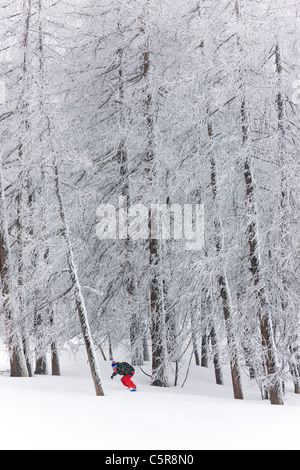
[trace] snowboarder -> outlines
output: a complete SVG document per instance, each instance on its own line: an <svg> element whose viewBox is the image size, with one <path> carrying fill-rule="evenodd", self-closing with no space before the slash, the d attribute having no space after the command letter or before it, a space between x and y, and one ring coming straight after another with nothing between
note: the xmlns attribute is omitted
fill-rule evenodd
<svg viewBox="0 0 300 470"><path fill-rule="evenodd" d="M135 372L135 370L133 366L126 362L117 362L113 361L112 364L113 371L114 371L111 377L112 380L116 375L122 375L121 381L123 385L129 389L131 391L136 391L137 389L136 385L131 380Z"/></svg>

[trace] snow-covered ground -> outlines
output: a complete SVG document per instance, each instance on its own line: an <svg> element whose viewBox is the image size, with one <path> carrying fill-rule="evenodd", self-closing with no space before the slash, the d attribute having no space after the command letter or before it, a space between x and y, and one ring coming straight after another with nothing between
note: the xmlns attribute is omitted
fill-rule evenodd
<svg viewBox="0 0 300 470"><path fill-rule="evenodd" d="M99 359L106 396L96 398L84 350L76 359L65 351L61 361L62 377L39 376L24 379L11 378L5 373L0 375L1 413L0 450L176 450L215 449L219 450L258 449L269 450L273 449L300 450L300 397L292 394L292 387L288 388L284 407L275 407L266 402L262 402L257 388L244 383L245 401L233 401L229 376L224 387L215 385L213 371L192 366L185 387L181 388L187 369L183 367L178 388L159 389L150 386L148 378L138 369L134 379L139 389L137 393L130 393L121 384L118 377L111 381L111 364ZM6 357L3 353L0 357L0 371L7 368ZM115 360L126 360L121 357Z"/></svg>

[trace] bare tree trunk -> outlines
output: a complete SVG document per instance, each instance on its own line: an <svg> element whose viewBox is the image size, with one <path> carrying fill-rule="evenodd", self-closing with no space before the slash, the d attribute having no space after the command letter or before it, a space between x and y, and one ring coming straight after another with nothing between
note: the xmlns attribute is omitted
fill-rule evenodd
<svg viewBox="0 0 300 470"><path fill-rule="evenodd" d="M278 90L276 102L277 106L278 125L279 137L279 153L278 164L281 169L280 205L279 212L281 214L279 222L282 259L285 259L292 250L291 242L288 227L288 218L292 212L291 203L293 196L290 194L294 191L290 187L287 176L285 172L285 164L286 136L288 124L285 117L285 99L282 84L282 77L283 69L281 53L279 42L276 43L275 50L275 62L278 81ZM294 363L295 355L296 352L293 346L289 347L292 354L292 358L290 362L290 371L294 385L296 394L300 394L300 365ZM282 279L283 289L281 305L283 314L288 310L288 301L286 297L286 274L284 266L280 266L280 275ZM299 341L298 333L290 335L288 339L289 345L296 345Z"/></svg>
<svg viewBox="0 0 300 470"><path fill-rule="evenodd" d="M218 283L223 310L228 346L232 381L234 397L236 399L243 399L243 394L238 359L238 354L232 322L232 311L230 290L227 278L227 273L224 266L218 276ZM217 255L222 252L224 243L223 240L222 223L220 215L220 211L217 200L218 188L216 162L213 156L211 156L211 186L214 205L214 211L216 215L214 222L215 231L216 249ZM208 135L210 139L213 139L214 135L212 124L209 120L208 123Z"/></svg>
<svg viewBox="0 0 300 470"><path fill-rule="evenodd" d="M143 337L143 360L146 362L150 361L150 359L149 348L147 338L145 334Z"/></svg>
<svg viewBox="0 0 300 470"><path fill-rule="evenodd" d="M108 339L109 351L109 360L112 361L114 360L113 349L111 339L109 335Z"/></svg>
<svg viewBox="0 0 300 470"><path fill-rule="evenodd" d="M266 310L267 306L266 304L264 288L262 284L260 273L260 249L258 231L258 225L256 220L257 216L254 197L254 183L250 161L247 155L245 162L244 169L244 173L246 189L246 198L249 217L250 222L248 226L249 259L253 282L258 302L258 315L260 326L262 340L262 344L265 356L267 374L271 382L269 388L269 392L271 404L278 405L283 405L283 394L281 381L276 376L277 371L276 348L274 344L274 335L271 316ZM244 146L248 140L248 124L245 99L243 99L241 106L243 141Z"/></svg>
<svg viewBox="0 0 300 470"><path fill-rule="evenodd" d="M197 338L194 332L192 332L192 340L194 355L195 359L195 363L198 367L201 364L199 351Z"/></svg>
<svg viewBox="0 0 300 470"><path fill-rule="evenodd" d="M47 375L48 371L47 366L47 360L46 355L42 355L36 359L36 364L34 374L37 375Z"/></svg>
<svg viewBox="0 0 300 470"><path fill-rule="evenodd" d="M22 346L22 339L18 333L13 334L15 335L9 337L9 341L10 363L10 377L28 377L27 367Z"/></svg>
<svg viewBox="0 0 300 470"><path fill-rule="evenodd" d="M76 307L78 314L84 340L92 376L94 383L96 394L98 396L104 396L101 377L99 367L97 361L96 354L91 333L83 295L80 282L78 277L77 270L74 259L74 256L69 234L64 205L61 192L58 167L56 161L54 163L56 196L58 201L59 211L62 227L62 236L66 245L66 253L71 281L74 294Z"/></svg>
<svg viewBox="0 0 300 470"><path fill-rule="evenodd" d="M165 317L163 305L163 291L157 272L158 261L159 257L158 252L158 240L150 239L150 265L155 268L151 280L150 292L151 304L151 328L152 350L152 385L162 387L168 386L166 371L167 354Z"/></svg>
<svg viewBox="0 0 300 470"><path fill-rule="evenodd" d="M223 379L223 375L221 366L220 361L218 345L217 337L214 326L211 327L210 338L213 351L213 359L215 374L216 384L220 385L224 385Z"/></svg>
<svg viewBox="0 0 300 470"><path fill-rule="evenodd" d="M8 297L10 293L11 260L9 239L4 188L4 184L2 170L2 156L0 159L0 276L2 296L4 300L3 305L5 320L5 324L7 329L8 343L10 359L10 371L11 377L27 377L28 374L21 336L18 332L18 327L14 321L14 317L8 302Z"/></svg>
<svg viewBox="0 0 300 470"><path fill-rule="evenodd" d="M206 332L202 334L201 343L201 367L208 368L208 337Z"/></svg>
<svg viewBox="0 0 300 470"><path fill-rule="evenodd" d="M236 347L231 317L231 300L229 292L229 288L227 278L220 275L218 280L220 289L220 293L222 301L223 306L223 310L225 321L225 325L229 350L230 363L232 382L234 395L235 399L243 399L243 395L238 359L237 347Z"/></svg>
<svg viewBox="0 0 300 470"><path fill-rule="evenodd" d="M164 305L164 290L160 272L161 252L160 240L152 238L151 229L153 222L157 221L157 214L153 214L153 212L149 211L149 259L151 276L150 285L151 334L152 346L152 385L162 387L168 386L167 374L166 370L167 366L167 360L166 331ZM150 64L150 54L147 40L145 40L145 52L143 53L142 72L142 77L145 83L144 92L144 115L147 131L145 157L147 185L153 188L153 176L155 172L154 137L154 125L151 107L152 103L152 97L150 93L148 84ZM144 26L140 30L144 35Z"/></svg>
<svg viewBox="0 0 300 470"><path fill-rule="evenodd" d="M51 362L52 376L59 376L61 375L60 368L59 356L55 341L54 343L53 341L51 344Z"/></svg>
<svg viewBox="0 0 300 470"><path fill-rule="evenodd" d="M278 405L283 405L283 394L281 381L277 376L277 362L276 347L274 343L274 334L271 315L267 310L267 305L263 283L261 279L261 257L259 239L259 235L255 197L255 188L253 174L250 158L246 152L244 167L244 175L246 190L246 198L249 223L247 228L248 232L249 255L250 267L252 274L252 278L258 303L258 315L265 361L269 384L269 392L271 404ZM242 142L245 149L249 139L249 125L247 111L246 94L244 88L244 84L241 73L240 82L240 87L242 92L241 107ZM235 9L237 21L241 21L240 1L236 0ZM237 44L241 52L243 53L240 42L240 37L238 36Z"/></svg>
<svg viewBox="0 0 300 470"><path fill-rule="evenodd" d="M6 303L5 308L6 323L9 331L8 336L11 370L11 377L28 377L27 363L30 357L25 358L24 347L26 341L14 320L14 316L10 308ZM27 133L29 129L29 123L26 114L28 106L26 95L26 81L28 74L28 49L31 13L31 0L24 0L24 14L25 18L24 25L24 32L22 44L23 59L22 68L22 74L20 80L22 88L20 96L21 124L20 131ZM22 188L17 188L15 199L17 209L16 226L17 231L18 267L18 295L19 311L22 312L24 301L23 296L24 292L22 288L23 284L23 245L22 206ZM4 227L6 233L4 242L5 248L3 253L6 258L4 269L2 276L5 291L9 294L8 280L10 276L9 272L11 268L9 244L8 239L8 229ZM3 183L2 166L2 158L1 161L1 173L0 177L1 181L1 196L3 223L6 224L5 200ZM18 146L18 157L20 165L22 164L23 150L22 136L20 134ZM29 374L32 375L30 366Z"/></svg>

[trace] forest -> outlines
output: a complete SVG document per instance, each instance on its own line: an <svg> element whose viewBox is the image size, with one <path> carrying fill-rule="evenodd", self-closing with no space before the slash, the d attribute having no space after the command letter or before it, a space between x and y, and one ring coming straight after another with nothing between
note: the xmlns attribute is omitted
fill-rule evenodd
<svg viewBox="0 0 300 470"><path fill-rule="evenodd" d="M243 399L243 376L259 386L262 399L283 406L286 382L293 381L295 393L300 394L300 292L299 288L300 178L300 16L298 0L55 0L2 0L0 11L0 320L0 335L6 345L12 377L30 377L36 374L60 375L60 351L77 337L84 341L97 396L104 395L97 355L111 361L121 349L135 367L151 362L151 385L158 387L178 386L178 373L184 360L193 361L199 367L214 367L216 383L222 386L224 369L230 369L234 399ZM113 209L114 221L105 227L106 213ZM184 211L184 237L177 217ZM161 207L162 228L159 232L160 213L150 209ZM190 243L197 234L202 245ZM46 361L51 354L51 371Z"/></svg>

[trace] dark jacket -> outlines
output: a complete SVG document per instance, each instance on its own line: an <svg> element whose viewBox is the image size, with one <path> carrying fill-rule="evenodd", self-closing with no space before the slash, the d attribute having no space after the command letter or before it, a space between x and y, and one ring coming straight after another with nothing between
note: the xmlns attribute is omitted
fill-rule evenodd
<svg viewBox="0 0 300 470"><path fill-rule="evenodd" d="M126 362L117 362L113 372L112 377L116 376L117 375L129 375L133 376L135 372L135 370L133 366Z"/></svg>

